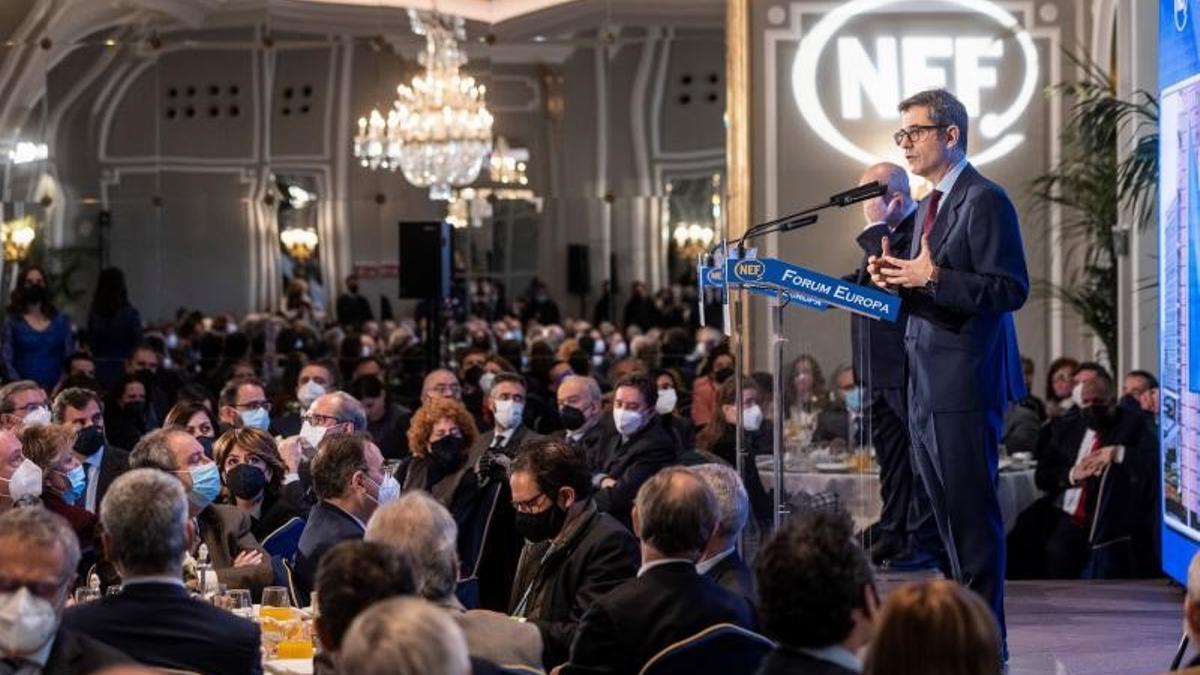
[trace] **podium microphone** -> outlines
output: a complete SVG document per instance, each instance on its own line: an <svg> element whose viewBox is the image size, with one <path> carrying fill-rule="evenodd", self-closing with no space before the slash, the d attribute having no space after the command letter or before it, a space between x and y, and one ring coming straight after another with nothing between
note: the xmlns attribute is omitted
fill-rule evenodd
<svg viewBox="0 0 1200 675"><path fill-rule="evenodd" d="M864 184L832 196L829 201L831 205L843 207L869 199L882 196L887 193L887 186L878 182L874 182Z"/></svg>

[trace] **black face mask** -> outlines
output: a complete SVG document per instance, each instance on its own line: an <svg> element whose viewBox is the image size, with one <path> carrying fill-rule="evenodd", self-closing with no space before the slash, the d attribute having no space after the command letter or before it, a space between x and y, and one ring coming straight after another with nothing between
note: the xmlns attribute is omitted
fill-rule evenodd
<svg viewBox="0 0 1200 675"><path fill-rule="evenodd" d="M1106 406L1102 404L1095 404L1081 409L1080 414L1082 420L1087 428L1098 430L1106 428L1112 423L1115 413Z"/></svg>
<svg viewBox="0 0 1200 675"><path fill-rule="evenodd" d="M260 495L267 486L268 482L265 472L257 466L246 464L239 464L227 472L225 477L227 487L236 497L244 499L252 499Z"/></svg>
<svg viewBox="0 0 1200 675"><path fill-rule="evenodd" d="M537 543L551 539L559 534L566 519L566 511L560 508L555 503L540 513L526 513L516 512L515 526L518 533L529 542Z"/></svg>
<svg viewBox="0 0 1200 675"><path fill-rule="evenodd" d="M478 366L472 366L464 371L463 378L464 383L473 386L478 386L483 373L482 367Z"/></svg>
<svg viewBox="0 0 1200 675"><path fill-rule="evenodd" d="M23 293L25 301L31 304L38 304L44 302L47 297L46 290L44 286L40 284L35 284L25 288Z"/></svg>
<svg viewBox="0 0 1200 675"><path fill-rule="evenodd" d="M105 445L105 439L104 432L97 426L91 426L81 430L77 433L73 449L77 453L85 457L89 456L93 454Z"/></svg>
<svg viewBox="0 0 1200 675"><path fill-rule="evenodd" d="M462 438L454 435L447 435L430 444L430 458L436 466L445 471L454 471L461 467L465 459L465 450Z"/></svg>
<svg viewBox="0 0 1200 675"><path fill-rule="evenodd" d="M214 438L210 436L200 436L195 438L201 445L206 457L212 460L213 454L213 450Z"/></svg>
<svg viewBox="0 0 1200 675"><path fill-rule="evenodd" d="M586 417L580 409L572 406L563 406L560 410L560 420L567 431L575 431L581 428L586 422Z"/></svg>
<svg viewBox="0 0 1200 675"><path fill-rule="evenodd" d="M731 377L734 373L734 369L730 367L726 367L716 371L713 376L716 383L720 384L723 383Z"/></svg>
<svg viewBox="0 0 1200 675"><path fill-rule="evenodd" d="M131 421L138 422L142 421L145 415L146 405L145 401L136 401L127 403L122 406L122 411L127 418Z"/></svg>
<svg viewBox="0 0 1200 675"><path fill-rule="evenodd" d="M357 284L349 284L347 287L349 292L353 294L354 294L358 293L359 287Z"/></svg>

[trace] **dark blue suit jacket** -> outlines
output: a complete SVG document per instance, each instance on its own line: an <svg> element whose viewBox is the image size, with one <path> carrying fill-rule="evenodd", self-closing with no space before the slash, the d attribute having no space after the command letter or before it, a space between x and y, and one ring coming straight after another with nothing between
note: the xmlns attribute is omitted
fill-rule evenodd
<svg viewBox="0 0 1200 675"><path fill-rule="evenodd" d="M363 539L364 529L352 516L341 509L324 501L320 501L311 509L304 529L300 537L295 566L295 580L297 593L301 595L298 601L306 604L308 596L312 590L318 565L325 553L335 545L346 540Z"/></svg>
<svg viewBox="0 0 1200 675"><path fill-rule="evenodd" d="M210 674L261 674L260 630L255 624L206 602L191 598L183 587L164 583L147 583L127 586L118 594L87 604L69 608L64 615L62 626L108 645L147 665Z"/></svg>
<svg viewBox="0 0 1200 675"><path fill-rule="evenodd" d="M872 319L856 314L851 315L851 342L853 366L860 381L872 389L901 388L905 385L905 361L904 338L908 316L906 304L902 303L900 313L896 322ZM882 252L882 238L886 235L889 239L889 250L903 256L910 250L915 218L915 210L890 233L886 224L879 223L866 229L857 236L856 241L864 253L859 269L847 279L861 285L870 286L871 282L867 267L868 256L879 256Z"/></svg>
<svg viewBox="0 0 1200 675"><path fill-rule="evenodd" d="M939 267L939 279L933 290L917 289L902 293L910 313L906 334L911 397L931 412L1003 411L1009 402L1023 399L1026 394L1012 313L1022 307L1029 295L1029 282L1017 214L1005 191L967 164L941 205L929 238L933 263ZM925 198L918 207L910 257L915 258L920 250L920 228L931 200Z"/></svg>

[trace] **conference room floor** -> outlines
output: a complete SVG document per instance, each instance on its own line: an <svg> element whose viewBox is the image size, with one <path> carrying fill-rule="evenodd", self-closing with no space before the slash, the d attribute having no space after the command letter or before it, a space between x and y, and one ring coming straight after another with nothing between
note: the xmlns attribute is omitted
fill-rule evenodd
<svg viewBox="0 0 1200 675"><path fill-rule="evenodd" d="M1182 623L1182 589L1164 579L1129 581L1016 581L1008 583L1006 601L1011 658L1008 675L1136 675L1162 672L1167 669L1178 645ZM880 573L881 590L885 593L894 586L921 576L921 574Z"/></svg>

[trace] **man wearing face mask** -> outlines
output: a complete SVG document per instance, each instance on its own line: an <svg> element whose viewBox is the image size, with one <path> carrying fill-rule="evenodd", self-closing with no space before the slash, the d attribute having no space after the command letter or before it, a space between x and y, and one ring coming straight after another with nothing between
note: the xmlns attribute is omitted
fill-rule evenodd
<svg viewBox="0 0 1200 675"><path fill-rule="evenodd" d="M312 403L320 397L337 389L336 369L331 362L321 360L308 362L301 369L298 375L295 393L297 409L275 418L271 421L270 431L274 436L290 437L299 433L302 423L301 417L307 412Z"/></svg>
<svg viewBox="0 0 1200 675"><path fill-rule="evenodd" d="M321 557L331 548L342 541L362 538L368 521L378 506L395 500L400 495L400 487L395 477L384 473L384 459L378 447L363 433L331 433L323 437L311 465L313 487L320 501L311 510L299 542L295 566L295 582L303 603L307 602Z"/></svg>
<svg viewBox="0 0 1200 675"><path fill-rule="evenodd" d="M481 382L487 355L486 350L469 347L460 354L460 365L459 380L462 384L461 399L466 407L476 419L477 424L482 428L483 412L486 394L483 390Z"/></svg>
<svg viewBox="0 0 1200 675"><path fill-rule="evenodd" d="M20 380L0 387L0 427L18 432L23 426L41 426L51 422L51 416L47 396L40 386L32 380Z"/></svg>
<svg viewBox="0 0 1200 675"><path fill-rule="evenodd" d="M151 343L145 341L134 349L125 365L126 373L141 382L145 388L145 398L146 412L152 426L157 426L165 416L170 407L170 397L178 387L169 390L163 386L164 375L160 355ZM157 344L162 348L162 342Z"/></svg>
<svg viewBox="0 0 1200 675"><path fill-rule="evenodd" d="M866 445L866 427L863 418L863 393L853 368L847 365L841 365L835 371L833 377L832 403L818 415L817 427L813 435L814 442L840 441L847 444L851 449Z"/></svg>
<svg viewBox="0 0 1200 675"><path fill-rule="evenodd" d="M225 385L219 396L219 416L221 424L227 428L244 426L267 431L270 427L270 415L271 405L262 382L256 379L249 379L238 381L232 381Z"/></svg>
<svg viewBox="0 0 1200 675"><path fill-rule="evenodd" d="M79 504L92 513L98 513L98 507L111 483L129 468L129 452L108 444L105 433L103 409L99 395L92 390L80 388L70 388L62 391L55 398L52 409L52 422L70 425L77 431L73 450L83 466L86 476L83 500Z"/></svg>
<svg viewBox="0 0 1200 675"><path fill-rule="evenodd" d="M501 480L507 480L506 469L523 444L542 440L546 437L531 431L522 421L526 399L525 378L515 373L501 373L496 376L485 402L486 410L491 413L495 423L493 428L482 435L471 450L471 456L480 456L479 471L481 475L498 475Z"/></svg>
<svg viewBox="0 0 1200 675"><path fill-rule="evenodd" d="M172 475L183 485L188 497L190 518L194 521L197 533L192 555L197 555L200 543L206 544L212 566L220 582L231 588L246 588L257 598L263 587L273 584L274 574L269 557L252 534L252 523L249 515L234 506L213 503L220 493L221 484L217 466L204 452L199 442L182 427L168 427L148 433L130 453L130 468L154 468Z"/></svg>
<svg viewBox="0 0 1200 675"><path fill-rule="evenodd" d="M107 558L115 563L122 577L122 592L68 609L62 622L66 627L119 649L144 664L177 672L244 673L255 675L262 672L261 630L253 623L205 601L189 597L183 582L183 561L197 535L185 489L169 475L153 469L142 469L129 472L116 481L104 500L102 511L103 540Z"/></svg>
<svg viewBox="0 0 1200 675"><path fill-rule="evenodd" d="M600 512L591 498L593 491L590 468L580 449L557 439L529 443L513 463L509 478L518 531L526 541L522 550L509 610L513 616L527 620L539 629L544 644L543 659L548 670L565 661L580 617L595 600L635 574L640 560L637 541L627 529L608 514Z"/></svg>
<svg viewBox="0 0 1200 675"><path fill-rule="evenodd" d="M1081 385L1081 408L1044 427L1039 443L1039 462L1035 476L1038 487L1047 493L1042 502L1052 508L1048 534L1043 540L1045 572L1051 578L1115 578L1157 573L1156 524L1158 445L1155 433L1141 413L1115 404L1115 386L1106 371L1089 376Z"/></svg>
<svg viewBox="0 0 1200 675"><path fill-rule="evenodd" d="M558 413L564 427L560 438L580 450L591 466L600 465L600 455L606 447L608 438L615 433L611 415L604 415L603 396L599 383L593 377L573 376L567 378L560 384L557 394Z"/></svg>
<svg viewBox="0 0 1200 675"><path fill-rule="evenodd" d="M629 524L633 500L642 484L662 468L672 464L680 453L674 437L662 422L656 411L657 389L649 376L640 373L627 376L617 383L613 404L613 422L617 433L612 436L595 469L594 482L598 488L594 498L599 510L611 514L624 524Z"/></svg>
<svg viewBox="0 0 1200 675"><path fill-rule="evenodd" d="M0 429L0 512L10 510L15 504L36 503L42 492L44 477L42 470L33 462L24 457L21 444L17 436L10 431Z"/></svg>
<svg viewBox="0 0 1200 675"><path fill-rule="evenodd" d="M62 616L81 554L75 535L63 519L41 508L22 508L0 514L0 663L8 664L12 673L28 674L90 673L112 665L133 662L126 655L92 638L61 625Z"/></svg>

